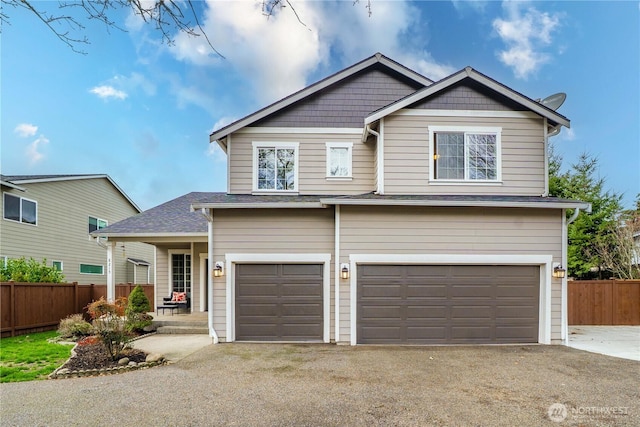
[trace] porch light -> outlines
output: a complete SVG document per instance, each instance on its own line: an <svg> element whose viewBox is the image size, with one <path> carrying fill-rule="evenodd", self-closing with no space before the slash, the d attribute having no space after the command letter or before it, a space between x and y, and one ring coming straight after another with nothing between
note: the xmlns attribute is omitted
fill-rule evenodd
<svg viewBox="0 0 640 427"><path fill-rule="evenodd" d="M348 264L344 263L342 264L341 265L341 279L348 279L349 277L349 268Z"/></svg>
<svg viewBox="0 0 640 427"><path fill-rule="evenodd" d="M566 269L565 269L559 264L554 264L552 276L555 278L563 279L566 275Z"/></svg>
<svg viewBox="0 0 640 427"><path fill-rule="evenodd" d="M223 268L223 262L218 261L218 262L215 263L215 266L213 272L213 276L216 277L222 277L224 273Z"/></svg>

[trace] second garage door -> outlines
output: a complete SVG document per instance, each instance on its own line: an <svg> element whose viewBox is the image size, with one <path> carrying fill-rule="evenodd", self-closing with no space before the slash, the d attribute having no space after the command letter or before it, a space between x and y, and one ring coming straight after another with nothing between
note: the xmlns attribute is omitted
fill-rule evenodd
<svg viewBox="0 0 640 427"><path fill-rule="evenodd" d="M235 310L236 340L269 341L310 341L323 340L323 264L237 264L236 268L235 283Z"/></svg>
<svg viewBox="0 0 640 427"><path fill-rule="evenodd" d="M400 344L513 343L538 343L539 303L539 266L469 265L359 265L358 269L357 286L357 343Z"/></svg>

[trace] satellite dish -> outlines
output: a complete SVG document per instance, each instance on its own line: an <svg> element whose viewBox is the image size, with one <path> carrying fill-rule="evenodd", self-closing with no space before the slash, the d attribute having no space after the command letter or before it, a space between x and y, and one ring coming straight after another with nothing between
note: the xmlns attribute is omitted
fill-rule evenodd
<svg viewBox="0 0 640 427"><path fill-rule="evenodd" d="M540 103L546 107L555 111L565 102L566 98L566 94L561 92L549 96L541 100Z"/></svg>

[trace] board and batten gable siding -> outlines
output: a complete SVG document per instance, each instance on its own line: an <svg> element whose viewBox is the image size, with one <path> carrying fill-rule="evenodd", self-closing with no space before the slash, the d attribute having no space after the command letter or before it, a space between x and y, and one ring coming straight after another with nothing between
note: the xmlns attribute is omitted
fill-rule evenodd
<svg viewBox="0 0 640 427"><path fill-rule="evenodd" d="M225 254L334 254L334 209L323 209L260 209L217 210L214 215L214 253L215 261L225 261ZM224 277L214 279L214 326L221 339L226 339L226 276L234 273L227 270ZM333 319L334 304L333 291L333 261L331 273L331 319ZM331 338L334 332L332 325Z"/></svg>
<svg viewBox="0 0 640 427"><path fill-rule="evenodd" d="M112 224L138 213L125 197L105 178L74 180L20 184L27 191L23 192L3 187L2 191L32 200L37 202L37 226L0 219L0 255L11 258L32 257L39 262L46 258L48 266L53 261L62 261L65 281L83 284L107 284L106 267L107 251L89 237L88 224L89 216L100 218ZM116 283L124 283L133 281L133 277L128 277L128 257L141 259L153 263L153 247L143 243L130 242L117 244L113 257ZM80 274L80 263L98 265L104 266L104 275ZM150 280L153 284L153 266L151 266ZM4 203L3 195L0 204ZM0 210L4 213L4 205Z"/></svg>
<svg viewBox="0 0 640 427"><path fill-rule="evenodd" d="M276 127L323 127L327 128L344 127L362 127L364 118L372 112L408 95L423 87L423 86L383 67L374 67L356 74L300 101L285 109L257 122L253 126Z"/></svg>
<svg viewBox="0 0 640 427"><path fill-rule="evenodd" d="M389 116L384 119L384 180L385 194L472 194L495 195L542 195L545 190L545 179L544 124L542 118L488 117L437 117L425 115L403 115L402 113ZM431 163L429 152L429 126L501 127L501 138L502 184L490 183L486 185L478 183L466 183L441 185L430 183L429 178Z"/></svg>
<svg viewBox="0 0 640 427"><path fill-rule="evenodd" d="M403 254L438 255L442 254L483 255L552 255L554 262L561 262L562 238L562 210L485 208L372 207L342 206L340 230L340 263L349 263L349 254ZM349 342L351 324L350 301L350 287L347 280L340 281L340 337L336 341ZM551 293L551 340L561 340L561 280L553 279Z"/></svg>
<svg viewBox="0 0 640 427"><path fill-rule="evenodd" d="M361 134L321 133L280 134L239 132L232 135L230 147L230 194L251 194L253 187L253 142L267 142L280 143L295 142L299 143L299 158L297 190L300 195L335 195L358 194L366 193L374 190L374 166L375 144L361 142ZM327 179L326 174L327 163L326 142L352 143L352 180L337 180Z"/></svg>

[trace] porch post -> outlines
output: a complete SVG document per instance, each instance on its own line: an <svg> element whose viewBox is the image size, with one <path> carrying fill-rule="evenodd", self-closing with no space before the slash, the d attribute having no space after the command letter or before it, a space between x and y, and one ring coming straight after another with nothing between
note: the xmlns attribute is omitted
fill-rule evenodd
<svg viewBox="0 0 640 427"><path fill-rule="evenodd" d="M113 260L113 254L115 246L115 242L110 240L107 244L107 301L115 301L115 280Z"/></svg>

